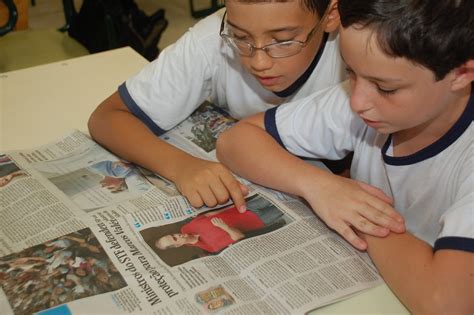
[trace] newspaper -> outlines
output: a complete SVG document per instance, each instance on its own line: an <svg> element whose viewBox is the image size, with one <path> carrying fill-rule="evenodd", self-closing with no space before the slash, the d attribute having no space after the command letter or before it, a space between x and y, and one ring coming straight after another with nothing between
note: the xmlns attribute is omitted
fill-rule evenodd
<svg viewBox="0 0 474 315"><path fill-rule="evenodd" d="M8 152L0 155L0 314L104 314L108 313L147 314L301 314L347 297L360 291L381 284L382 280L367 254L354 249L316 217L310 208L300 199L246 182L250 189L246 213L240 214L231 203L215 208L193 208L179 193L172 183L161 177L118 158L78 131L73 131L56 142L34 149ZM201 158L215 159L215 140L220 132L231 126L234 120L205 103L195 114L162 137L167 141Z"/></svg>

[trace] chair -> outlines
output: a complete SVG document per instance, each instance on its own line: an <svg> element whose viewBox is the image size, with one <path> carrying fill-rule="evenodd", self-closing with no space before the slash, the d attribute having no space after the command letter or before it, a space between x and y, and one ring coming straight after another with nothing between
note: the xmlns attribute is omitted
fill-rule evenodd
<svg viewBox="0 0 474 315"><path fill-rule="evenodd" d="M126 46L130 46L149 61L155 60L159 53L158 44L162 34L166 29L168 25L168 21L165 17L165 10L161 8L156 10L153 14L149 15L139 8L135 0L83 0L79 12L76 12L74 8L66 13L66 22L68 34L73 38L77 40L87 48L89 52L94 53Z"/></svg>
<svg viewBox="0 0 474 315"><path fill-rule="evenodd" d="M18 10L13 0L0 0L0 2L3 2L8 10L8 19L4 26L0 26L0 73L63 60L81 56L89 54L88 50L82 45L64 32L59 31L55 29L28 30L21 30L15 31L14 28L18 19ZM71 10L74 8L73 0L63 0L64 11L66 20L73 14Z"/></svg>

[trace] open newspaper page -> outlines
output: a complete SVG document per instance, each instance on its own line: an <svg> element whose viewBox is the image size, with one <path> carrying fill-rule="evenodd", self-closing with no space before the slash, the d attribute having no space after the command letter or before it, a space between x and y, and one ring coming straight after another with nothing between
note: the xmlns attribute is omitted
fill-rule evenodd
<svg viewBox="0 0 474 315"><path fill-rule="evenodd" d="M201 314L218 312L224 314L300 314L381 283L381 279L367 255L357 251L325 226L302 201L296 198L248 183L251 193L247 200L249 210L242 215L230 204L214 209L194 209L168 180L118 158L78 131L74 131L53 143L33 149L0 154L0 314L62 313L67 314L141 313L148 314ZM200 158L215 159L215 140L220 133L235 121L205 103L195 114L162 138Z"/></svg>

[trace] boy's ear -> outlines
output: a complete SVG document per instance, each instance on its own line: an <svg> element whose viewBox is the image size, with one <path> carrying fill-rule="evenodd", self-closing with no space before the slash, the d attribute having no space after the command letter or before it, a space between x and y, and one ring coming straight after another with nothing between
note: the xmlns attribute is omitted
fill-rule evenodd
<svg viewBox="0 0 474 315"><path fill-rule="evenodd" d="M340 17L338 9L338 0L331 0L331 1L328 8L327 9L326 18L325 24L324 31L329 33L334 31L337 30L340 24Z"/></svg>
<svg viewBox="0 0 474 315"><path fill-rule="evenodd" d="M467 85L471 84L471 82L474 82L474 60L470 60L466 62L466 63L454 70L455 71L454 78L452 82L452 90L457 91L455 90L459 90L463 88Z"/></svg>

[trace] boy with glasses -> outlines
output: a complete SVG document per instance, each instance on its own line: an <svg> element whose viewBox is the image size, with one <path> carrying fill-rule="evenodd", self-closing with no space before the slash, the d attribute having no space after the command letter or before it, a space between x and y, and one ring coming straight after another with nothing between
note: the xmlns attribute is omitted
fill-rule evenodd
<svg viewBox="0 0 474 315"><path fill-rule="evenodd" d="M123 158L147 168L174 182L181 193L197 208L203 205L212 206L224 203L231 197L243 212L244 201L239 195L229 196L229 187L241 187L242 193L246 193L246 188L240 185L226 168L220 164L196 158L168 144L157 137L186 119L206 99L225 110L233 117L239 119L287 102L301 99L316 91L340 82L345 76L339 53L337 30L339 23L336 0L259 1L227 0L226 7L196 24L173 45L163 50L158 58L120 86L118 90L101 104L92 115L89 122L90 133L95 140Z"/></svg>
<svg viewBox="0 0 474 315"><path fill-rule="evenodd" d="M474 268L474 120L474 2L470 0L339 0L338 6L341 19L340 40L341 54L347 66L350 82L317 93L296 105L287 104L243 120L220 136L217 144L218 158L241 175L262 184L302 196L325 222L361 250L366 249L386 282L407 308L415 314L474 314ZM394 199L391 204L404 216L407 232L379 238L366 235L372 228L370 213L365 210L375 205L367 184L378 187ZM286 150L294 154L305 154L318 158L335 158L349 151L355 151L351 169L351 180L326 173L298 160ZM340 212L354 214L350 209L359 209L359 218L350 218Z"/></svg>

